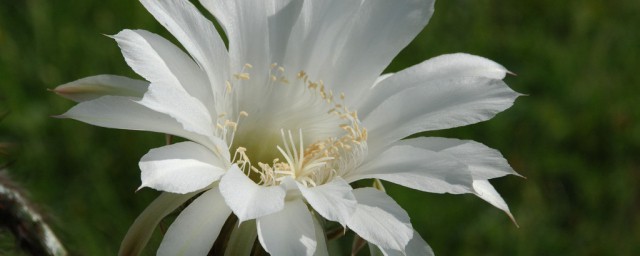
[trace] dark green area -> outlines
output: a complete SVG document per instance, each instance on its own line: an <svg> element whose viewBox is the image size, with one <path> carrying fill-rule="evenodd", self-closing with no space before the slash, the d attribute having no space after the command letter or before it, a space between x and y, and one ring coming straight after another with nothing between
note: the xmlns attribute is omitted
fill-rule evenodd
<svg viewBox="0 0 640 256"><path fill-rule="evenodd" d="M426 134L476 140L501 151L515 169L528 178L506 177L493 182L510 206L521 228L516 228L503 213L475 197L427 194L388 184L389 193L411 214L413 224L439 255L640 255L640 127L640 28L640 2L632 0L609 1L553 1L441 0L436 5L436 12L428 26L394 62L388 71L396 71L443 53L466 52L493 59L519 75L506 78L506 82L514 89L529 96L520 98L513 107L490 121L470 126ZM114 255L127 228L156 193L147 189L134 193L139 184L138 160L147 151L164 143L163 135L141 132L114 130L95 127L70 120L60 120L49 117L63 112L74 104L46 90L63 83L95 74L117 74L136 77L123 60L115 43L101 34L114 34L125 28L142 28L171 37L137 2L120 0L84 1L8 0L0 2L0 110L10 110L9 115L0 122L0 139L20 146L13 153L12 175L30 191L33 201L42 206L71 252L83 255ZM0 232L0 245L6 246L6 232ZM0 254L13 250L0 248Z"/></svg>

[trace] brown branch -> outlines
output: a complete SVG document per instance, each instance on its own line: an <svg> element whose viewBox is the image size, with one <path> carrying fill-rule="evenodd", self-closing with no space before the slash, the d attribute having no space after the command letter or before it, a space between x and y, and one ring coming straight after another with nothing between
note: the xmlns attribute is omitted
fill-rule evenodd
<svg viewBox="0 0 640 256"><path fill-rule="evenodd" d="M45 222L42 217L27 200L23 195L19 188L11 180L4 170L0 170L0 227L6 227L12 232L16 239L19 247L33 255L47 255L64 256L68 254L56 236Z"/></svg>

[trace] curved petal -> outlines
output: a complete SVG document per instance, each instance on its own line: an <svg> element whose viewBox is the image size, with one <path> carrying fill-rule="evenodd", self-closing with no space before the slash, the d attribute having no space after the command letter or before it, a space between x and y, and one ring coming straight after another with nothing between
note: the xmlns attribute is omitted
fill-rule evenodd
<svg viewBox="0 0 640 256"><path fill-rule="evenodd" d="M511 174L521 176L513 170L507 161L500 152L475 141L444 138L430 137L419 137L400 141L397 145L408 145L450 155L454 158L467 165L469 170L474 180L485 180L500 177Z"/></svg>
<svg viewBox="0 0 640 256"><path fill-rule="evenodd" d="M499 194L487 180L490 179L504 176L510 174L521 176L514 171L500 153L500 152L475 141L430 137L423 137L404 140L397 143L399 145L408 145L447 154L467 165L470 172L474 180L472 185L474 191L477 196L505 212L512 220L517 225L516 221L510 212L509 207Z"/></svg>
<svg viewBox="0 0 640 256"><path fill-rule="evenodd" d="M181 124L171 117L167 115L148 108L128 97L110 96L104 96L93 100L82 102L73 107L63 114L57 117L64 118L69 118L94 125L103 127L121 129L148 131L170 134L186 138L204 145L221 153L223 159L229 159L228 151L224 142L214 137L208 137L188 131L184 130Z"/></svg>
<svg viewBox="0 0 640 256"><path fill-rule="evenodd" d="M283 209L286 192L281 186L272 186L268 187L259 185L254 182L248 177L234 164L222 178L219 185L220 191L228 205L241 222L251 219L257 218L277 212Z"/></svg>
<svg viewBox="0 0 640 256"><path fill-rule="evenodd" d="M356 209L357 203L353 194L352 193L352 187L345 181L341 178L337 177L330 182L314 187L310 188L298 183L298 187L306 200L313 208L318 213L325 218L332 221L336 221L345 226L348 220Z"/></svg>
<svg viewBox="0 0 640 256"><path fill-rule="evenodd" d="M499 80L503 79L508 71L501 65L483 57L462 53L454 53L437 56L392 75L386 74L379 78L380 82L370 90L366 96L362 97L362 101L357 107L360 117L364 119L374 108L378 106L388 98L406 89L417 87L428 87L433 86L435 81L457 79L465 77L482 77L495 79Z"/></svg>
<svg viewBox="0 0 640 256"><path fill-rule="evenodd" d="M118 255L122 256L139 255L143 250L153 233L156 227L161 220L195 195L195 193L185 194L184 195L167 193L162 193L159 197L154 200L136 219L129 229L122 242L119 250Z"/></svg>
<svg viewBox="0 0 640 256"><path fill-rule="evenodd" d="M404 90L388 98L363 119L363 124L369 131L369 138L373 138L368 143L371 149L376 150L415 133L426 131L444 129L472 124L490 119L498 113L510 107L519 94L510 89L503 81L484 77L462 77L462 78L439 80L430 82L430 86L414 87Z"/></svg>
<svg viewBox="0 0 640 256"><path fill-rule="evenodd" d="M402 251L412 238L414 232L407 213L390 197L384 192L371 188L360 188L352 191L358 201L358 205L355 212L348 222L348 227L366 240L383 248Z"/></svg>
<svg viewBox="0 0 640 256"><path fill-rule="evenodd" d="M168 229L157 251L157 255L161 256L166 255L207 255L227 219L232 212L226 205L217 188L205 192L184 209Z"/></svg>
<svg viewBox="0 0 640 256"><path fill-rule="evenodd" d="M413 237L409 242L403 251L396 250L390 249L379 248L383 256L395 256L412 255L431 256L435 255L432 249L424 240L419 234L418 232L414 231Z"/></svg>
<svg viewBox="0 0 640 256"><path fill-rule="evenodd" d="M476 191L476 195L482 199L488 202L492 205L506 213L516 226L518 225L515 219L511 213L509 208L507 204L504 200L491 184L490 184L488 180L474 180L473 185L474 190Z"/></svg>
<svg viewBox="0 0 640 256"><path fill-rule="evenodd" d="M217 32L212 22L203 16L191 2L182 0L170 0L166 1L150 0L142 0L141 2L150 13L168 30L173 34L206 73L213 87L207 86L198 89L203 93L207 93L211 96L212 90L218 90L217 94L221 94L225 86L224 82L229 76L229 58L227 50L220 36ZM199 94L191 94L195 96Z"/></svg>
<svg viewBox="0 0 640 256"><path fill-rule="evenodd" d="M209 87L204 74L190 58L170 42L155 34L141 30L123 30L114 37L121 49L126 61L132 69L152 83L140 103L159 112L170 115L183 125L184 129L207 136L214 134L212 116L214 119L217 115L214 109L213 95L207 89Z"/></svg>
<svg viewBox="0 0 640 256"><path fill-rule="evenodd" d="M297 199L286 203L283 210L257 219L257 227L259 240L264 249L272 255L286 256L309 255L313 255L317 248L316 233L312 217L307 207L301 200Z"/></svg>
<svg viewBox="0 0 640 256"><path fill-rule="evenodd" d="M465 165L448 155L406 145L398 145L390 148L377 156L372 156L369 161L364 164L354 171L344 176L345 180L350 183L357 180L368 178L376 178L386 180L404 186L423 191L435 193L449 193L456 194L473 192L472 185L472 177L469 171Z"/></svg>
<svg viewBox="0 0 640 256"><path fill-rule="evenodd" d="M141 171L141 176L142 184L139 189L145 187L149 187L157 190L182 194L196 191L204 188L216 181L225 173L224 164L216 155L207 148L199 144L192 142L182 142L153 149L143 156L139 163Z"/></svg>
<svg viewBox="0 0 640 256"><path fill-rule="evenodd" d="M382 1L376 0L354 1L335 0L331 1L305 1L305 6L288 45L296 48L288 50L291 54L284 65L304 68L312 80L323 80L328 87L338 93L343 92L347 95L347 100L354 99L371 86L384 69L398 53L402 49L423 29L432 15L434 0L416 0Z"/></svg>
<svg viewBox="0 0 640 256"><path fill-rule="evenodd" d="M106 95L119 96L123 96L141 98L148 89L149 83L145 81L142 81L120 76L112 75L98 75L80 79L72 82L61 85L52 90L52 91L61 96L76 102L82 102L92 100Z"/></svg>

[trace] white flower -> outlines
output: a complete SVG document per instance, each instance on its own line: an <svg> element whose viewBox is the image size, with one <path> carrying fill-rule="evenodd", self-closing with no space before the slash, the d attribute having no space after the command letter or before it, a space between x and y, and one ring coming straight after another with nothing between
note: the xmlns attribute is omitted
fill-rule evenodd
<svg viewBox="0 0 640 256"><path fill-rule="evenodd" d="M223 27L229 40L228 51L213 25L188 0L141 0L148 11L177 38L189 55L162 37L143 30L124 30L114 36L129 66L148 82L108 75L85 78L56 88L56 92L80 103L61 116L104 127L159 132L182 137L189 140L150 150L140 161L142 186L166 192L153 202L134 223L122 244L120 254L137 254L145 246L158 221L191 198L196 198L180 214L167 231L158 251L159 255L206 255L232 212L242 225L235 227L230 243L250 247L257 236L266 251L274 255L317 255L328 254L320 219L338 222L379 247L384 254L432 254L431 249L412 228L407 213L383 192L372 188L352 189L349 183L363 179L381 179L423 191L437 193L473 193L511 215L507 205L489 183L489 179L515 173L500 153L477 142L440 138L403 139L415 133L467 125L486 120L511 106L518 95L501 81L508 71L500 65L484 58L465 54L442 55L394 74L380 75L394 57L426 25L433 11L434 0L306 0L200 0Z"/></svg>

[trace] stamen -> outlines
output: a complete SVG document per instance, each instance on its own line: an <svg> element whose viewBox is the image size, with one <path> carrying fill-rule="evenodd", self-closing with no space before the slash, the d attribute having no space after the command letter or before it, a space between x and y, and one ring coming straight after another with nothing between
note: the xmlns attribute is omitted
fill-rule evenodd
<svg viewBox="0 0 640 256"><path fill-rule="evenodd" d="M294 85L301 85L317 99L313 104L323 104L323 108L327 108L326 114L340 122L339 127L342 131L337 136L321 139L305 146L304 141L303 130L299 128L296 140L291 130L280 129L282 145L274 145L285 161L281 162L277 157L270 163L259 162L253 165L249 157L249 153L246 148L238 146L231 161L236 164L248 175L258 183L264 185L277 185L289 176L306 186L317 186L325 183L337 176L342 175L356 167L363 160L367 150L367 130L361 127L356 111L350 111L344 103L345 93L337 93L325 85L322 80L311 81L306 71L299 71L296 75L298 80L294 81ZM248 113L244 111L239 111L235 121L224 119L228 113L220 113L216 127L216 135L226 139L231 148L236 132L240 124L241 118L247 117ZM286 75L285 68L273 62L270 67L267 86L274 86L278 83L286 85L291 82ZM254 67L250 64L245 64L240 72L233 75L236 80L250 80L250 74L245 71ZM226 81L227 92L231 94L234 88L231 82ZM320 114L325 114L324 109Z"/></svg>

